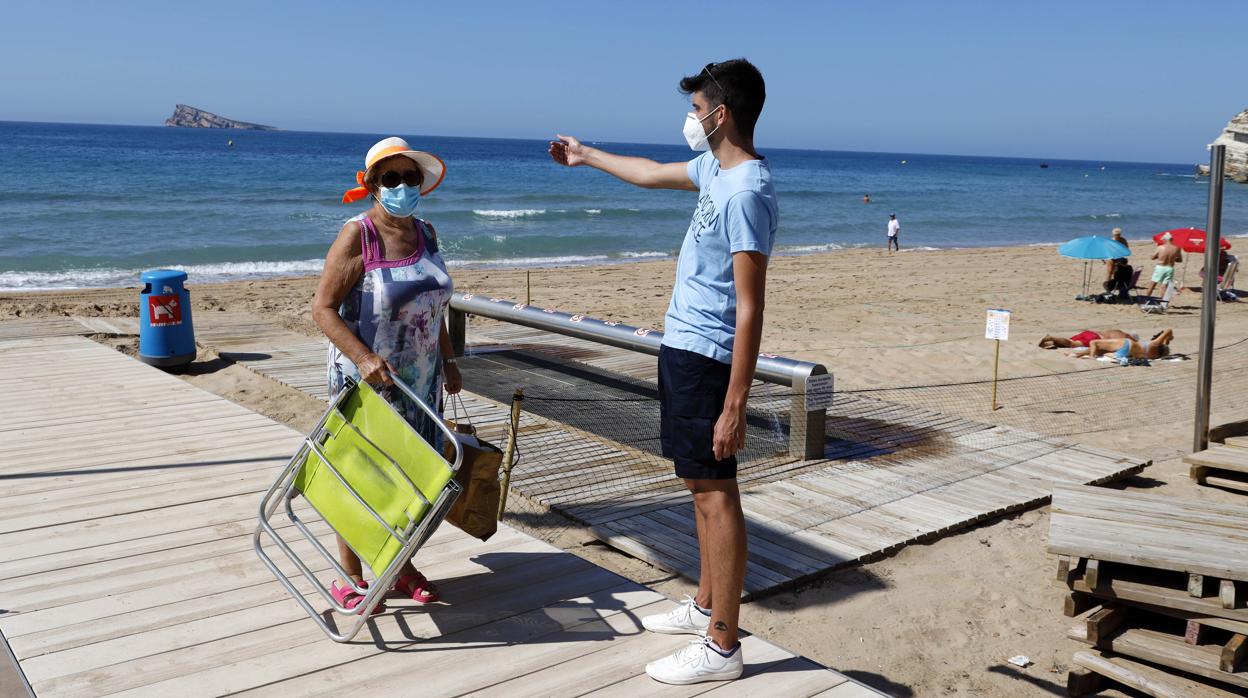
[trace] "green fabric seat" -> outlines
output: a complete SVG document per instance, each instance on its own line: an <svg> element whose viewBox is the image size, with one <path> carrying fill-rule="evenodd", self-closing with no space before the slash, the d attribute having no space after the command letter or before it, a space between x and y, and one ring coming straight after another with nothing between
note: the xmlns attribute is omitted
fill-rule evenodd
<svg viewBox="0 0 1248 698"><path fill-rule="evenodd" d="M389 525L405 536L410 535L425 517L454 475L444 458L424 441L386 401L367 384L361 383L328 417L314 441L346 482ZM405 546L403 541L397 538L360 503L317 455L309 450L298 469L293 485L350 546L379 578ZM401 468L407 479L397 472L391 460Z"/></svg>

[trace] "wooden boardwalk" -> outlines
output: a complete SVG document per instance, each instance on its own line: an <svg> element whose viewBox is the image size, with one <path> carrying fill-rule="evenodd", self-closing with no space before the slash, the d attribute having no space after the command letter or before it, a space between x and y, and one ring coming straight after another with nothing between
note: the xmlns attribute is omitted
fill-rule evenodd
<svg viewBox="0 0 1248 698"><path fill-rule="evenodd" d="M1056 483L1098 484L1141 470L1147 461L1014 428L996 426L864 396L839 395L829 413L826 458L802 462L780 452L741 463L740 476L752 550L746 580L747 597L762 594L1003 514L1044 503ZM653 432L630 444L543 415L543 387L567 386L566 374L579 365L642 385L654 380L655 361L651 357L517 326L474 320L469 337L472 356L463 365L470 389L487 373L496 387L522 383L528 389L520 440L521 459L511 480L512 493L583 522L603 541L667 570L696 578L697 561L692 509L683 486L670 475L670 464L655 455ZM269 377L324 398L324 343L243 316L217 313L196 319L199 341ZM507 415L506 395L466 394L467 407L486 438L501 443ZM757 383L751 406L784 417L786 389ZM538 357L540 367L516 368L516 357ZM636 412L625 417L657 426L657 417L638 420ZM611 410L606 401L586 409Z"/></svg>
<svg viewBox="0 0 1248 698"><path fill-rule="evenodd" d="M668 689L643 676L643 661L675 649L688 639L640 632L637 617L671 605L664 597L506 526L484 544L449 526L441 528L418 557L422 570L441 583L446 603L418 609L396 601L355 643L340 645L327 640L257 560L250 541L260 493L297 446L299 433L79 336L69 326L28 339L0 339L0 384L8 397L0 407L4 459L0 463L0 628L36 695L107 695L196 696L244 692L282 696L357 693L444 695L719 695L866 696L876 692L754 636L744 639L749 667L741 682Z"/></svg>

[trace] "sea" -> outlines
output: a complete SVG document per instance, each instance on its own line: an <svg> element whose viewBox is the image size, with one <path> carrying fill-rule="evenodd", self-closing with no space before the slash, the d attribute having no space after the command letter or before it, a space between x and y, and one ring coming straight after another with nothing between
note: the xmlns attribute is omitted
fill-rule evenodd
<svg viewBox="0 0 1248 698"><path fill-rule="evenodd" d="M0 290L23 290L135 285L140 271L158 267L185 269L191 284L315 274L341 225L367 205L340 203L369 147L385 135L283 131L267 132L134 126L0 122ZM1122 228L1129 239L1144 238L1166 229L1205 226L1209 179L1194 176L1194 163L1152 163L773 149L761 145L772 169L781 211L775 253L793 255L884 245L888 214L898 214L903 250L999 246L1048 244ZM568 169L550 161L545 140L513 140L396 134L447 162L446 181L420 204L419 215L436 225L447 262L454 267L512 268L615 263L671 258L677 253L696 202L695 193L641 190L587 168ZM1223 234L1248 235L1248 185L1226 182ZM686 146L593 142L616 153L672 162L692 158Z"/></svg>

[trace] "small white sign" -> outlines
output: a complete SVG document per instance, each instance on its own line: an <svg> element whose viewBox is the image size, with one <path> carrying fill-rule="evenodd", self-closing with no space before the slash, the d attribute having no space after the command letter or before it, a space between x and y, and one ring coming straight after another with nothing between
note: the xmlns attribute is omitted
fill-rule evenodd
<svg viewBox="0 0 1248 698"><path fill-rule="evenodd" d="M1010 319L1010 311L1001 309L989 309L987 312L987 318L985 339L1004 341L1008 340Z"/></svg>
<svg viewBox="0 0 1248 698"><path fill-rule="evenodd" d="M832 405L834 393L834 381L832 373L811 376L806 379L805 391L806 411L810 412L827 408Z"/></svg>

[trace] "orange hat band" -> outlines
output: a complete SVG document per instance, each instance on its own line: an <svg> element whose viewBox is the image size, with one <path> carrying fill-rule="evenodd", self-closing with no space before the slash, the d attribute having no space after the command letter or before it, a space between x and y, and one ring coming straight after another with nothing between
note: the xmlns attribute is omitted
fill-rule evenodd
<svg viewBox="0 0 1248 698"><path fill-rule="evenodd" d="M392 146L378 151L375 156L371 161L366 163L366 167L370 169L379 161L393 155L410 151L410 148L405 146Z"/></svg>

